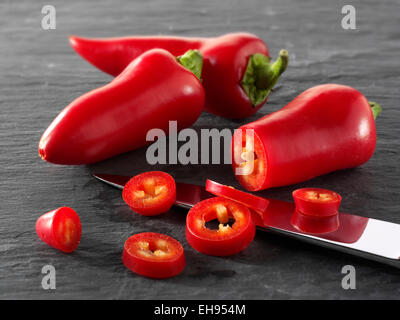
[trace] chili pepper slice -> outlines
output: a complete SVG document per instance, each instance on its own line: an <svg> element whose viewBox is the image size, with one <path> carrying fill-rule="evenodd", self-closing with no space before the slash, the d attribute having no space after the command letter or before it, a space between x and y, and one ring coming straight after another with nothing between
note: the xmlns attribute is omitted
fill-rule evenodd
<svg viewBox="0 0 400 320"><path fill-rule="evenodd" d="M234 201L221 197L217 197L204 200L198 203L189 211L186 221L186 239L193 248L202 253L215 256L227 256L235 254L247 248L254 238L255 232L255 225L250 212L248 208ZM214 219L219 220L219 226L218 230L214 230L207 228L205 224ZM235 219L231 227L228 223L230 219Z"/></svg>
<svg viewBox="0 0 400 320"><path fill-rule="evenodd" d="M268 207L269 203L267 199L253 195L254 194L247 193L236 189L230 186L223 185L214 181L207 179L206 182L206 191L218 196L230 199L256 211L258 213L262 215L265 213Z"/></svg>
<svg viewBox="0 0 400 320"><path fill-rule="evenodd" d="M122 195L125 202L130 206L132 210L146 216L151 216L163 213L169 210L174 203L176 198L176 185L173 177L166 173L161 171L151 171L137 175L132 178L125 184Z"/></svg>
<svg viewBox="0 0 400 320"><path fill-rule="evenodd" d="M291 221L292 225L303 232L314 233L325 233L332 232L338 229L339 225L339 218L338 211L342 197L337 193L330 190L319 188L303 188L295 190L292 194L295 202L296 209L292 216Z"/></svg>
<svg viewBox="0 0 400 320"><path fill-rule="evenodd" d="M78 215L71 207L61 207L45 214L40 217L39 218L36 223L36 231L40 239L49 245L61 251L68 253L74 251L77 247L80 241L81 235L81 223Z"/></svg>
<svg viewBox="0 0 400 320"><path fill-rule="evenodd" d="M148 232L132 235L126 240L123 251L122 259L125 266L137 274L147 277L159 279L167 278L175 276L181 273L185 267L185 260L183 247L178 241L173 238L163 234Z"/></svg>
<svg viewBox="0 0 400 320"><path fill-rule="evenodd" d="M295 203L297 210L306 215L309 215L322 217L334 215L338 214L339 207L342 199L339 194L333 191L325 189L319 188L303 188L296 190L292 193Z"/></svg>

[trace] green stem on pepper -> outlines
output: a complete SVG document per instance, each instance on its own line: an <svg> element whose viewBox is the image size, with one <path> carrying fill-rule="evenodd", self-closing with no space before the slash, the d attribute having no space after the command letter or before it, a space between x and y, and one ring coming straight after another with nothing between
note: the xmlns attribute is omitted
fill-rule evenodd
<svg viewBox="0 0 400 320"><path fill-rule="evenodd" d="M370 101L369 103L373 114L374 119L376 119L381 112L382 111L382 107L375 102Z"/></svg>
<svg viewBox="0 0 400 320"><path fill-rule="evenodd" d="M287 50L281 50L278 57L275 62L271 63L270 58L262 54L255 54L250 57L246 70L241 83L244 90L249 97L254 107L262 103L267 97L277 82L280 76L287 68L289 60L289 56Z"/></svg>

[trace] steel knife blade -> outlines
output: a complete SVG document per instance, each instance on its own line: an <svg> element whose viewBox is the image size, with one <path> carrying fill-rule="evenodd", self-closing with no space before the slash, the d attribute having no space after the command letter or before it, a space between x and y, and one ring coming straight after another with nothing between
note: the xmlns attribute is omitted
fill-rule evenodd
<svg viewBox="0 0 400 320"><path fill-rule="evenodd" d="M256 222L258 230L279 234L324 247L333 249L390 265L395 267L400 268L400 224L374 219L346 213L339 213L340 226L338 230L327 234L319 235L310 234L302 232L294 228L290 223L290 219L294 210L294 203L272 199L268 199L270 202L268 209L261 220ZM175 205L189 209L198 202L205 199L214 196L207 192L203 186L177 182L177 195ZM123 189L124 185L131 177L127 176L108 174L95 173L93 176L103 182L119 189Z"/></svg>

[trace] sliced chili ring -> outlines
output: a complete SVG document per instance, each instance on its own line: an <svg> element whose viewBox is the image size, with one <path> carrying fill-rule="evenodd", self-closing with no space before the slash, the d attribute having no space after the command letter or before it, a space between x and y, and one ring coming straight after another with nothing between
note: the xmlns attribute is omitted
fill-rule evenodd
<svg viewBox="0 0 400 320"><path fill-rule="evenodd" d="M124 246L122 258L124 265L132 271L140 275L147 277L159 279L168 278L175 276L181 273L185 267L185 260L183 247L178 241L173 238L163 234L148 232L132 235L126 241Z"/></svg>
<svg viewBox="0 0 400 320"><path fill-rule="evenodd" d="M265 213L268 207L269 203L267 199L253 195L254 194L247 193L236 189L230 186L223 185L214 181L207 179L206 184L206 191L207 191L217 196L220 196L238 202L262 215Z"/></svg>
<svg viewBox="0 0 400 320"><path fill-rule="evenodd" d="M74 251L79 244L81 236L81 224L79 216L72 208L66 207L61 207L51 211L41 216L36 222L36 231L40 239L49 245L61 251L68 253Z"/></svg>
<svg viewBox="0 0 400 320"><path fill-rule="evenodd" d="M292 193L295 203L297 210L306 215L321 217L336 215L338 212L340 204L342 199L340 195L333 191L325 189L319 188L304 188L296 190Z"/></svg>
<svg viewBox="0 0 400 320"><path fill-rule="evenodd" d="M167 173L160 171L150 171L135 176L126 183L123 190L123 200L130 206L132 210L143 215L150 216L160 214L169 210L174 203L176 198L176 185L174 179Z"/></svg>
<svg viewBox="0 0 400 320"><path fill-rule="evenodd" d="M296 208L291 219L291 224L299 230L308 233L328 233L337 230L339 226L339 214L338 212L341 200L341 196L335 192L326 189L316 188L301 188L292 192Z"/></svg>
<svg viewBox="0 0 400 320"><path fill-rule="evenodd" d="M241 204L222 197L217 197L204 200L198 203L189 211L186 221L186 239L193 248L202 253L215 256L227 256L235 254L245 249L253 240L255 233L255 225L249 209ZM218 218L219 224L218 230L212 230L206 227L205 223ZM228 223L229 219L235 220L231 227Z"/></svg>

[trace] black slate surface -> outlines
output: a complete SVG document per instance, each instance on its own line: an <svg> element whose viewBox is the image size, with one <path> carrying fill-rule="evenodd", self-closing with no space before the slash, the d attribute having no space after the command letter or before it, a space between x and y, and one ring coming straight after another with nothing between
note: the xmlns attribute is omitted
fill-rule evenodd
<svg viewBox="0 0 400 320"><path fill-rule="evenodd" d="M229 166L149 166L144 162L144 148L92 166L57 166L43 162L37 155L37 144L43 131L60 110L76 97L108 82L111 78L92 67L74 53L67 41L68 34L87 36L117 36L133 34L168 34L190 36L212 36L234 31L254 32L266 41L274 57L282 47L289 50L291 63L266 105L248 121L280 108L302 91L316 84L334 82L353 86L365 94L368 98L381 104L384 110L377 122L378 141L375 155L368 163L359 168L331 174L294 186L264 191L261 195L288 200L292 189L303 186L320 186L335 190L344 195L342 210L366 216L400 223L399 180L399 66L400 32L399 1L352 1L357 13L357 30L342 30L341 25L341 7L348 2L311 0L305 1L274 0L270 1L185 1L181 0L76 2L51 0L57 11L57 29L45 31L41 27L41 7L48 3L26 0L0 2L0 165L1 169L0 240L0 299L38 299L91 298L134 299L162 298L201 299L283 299L299 298L312 299L399 299L400 270L373 262L264 233L258 233L254 241L247 250L231 258L209 257L196 252L185 242L184 231L185 212L172 210L163 216L148 218L132 213L122 200L120 192L94 180L89 173L94 170L122 174L132 174L151 169L168 170L180 181L202 184L207 177L237 186ZM153 231L169 234L184 243L188 266L180 276L162 281L150 280L133 274L123 267L120 258L124 241L133 233ZM80 214L83 226L82 241L77 251L69 255L53 250L39 240L34 231L35 221L41 214L59 206L71 206ZM235 128L245 121L231 121L204 113L194 127ZM41 267L50 263L56 268L57 290L41 289ZM347 264L355 265L357 275L357 290L343 290L341 268Z"/></svg>

